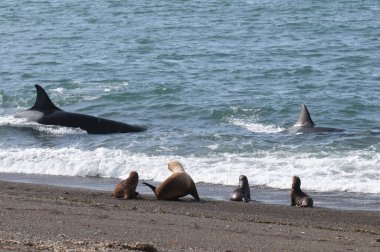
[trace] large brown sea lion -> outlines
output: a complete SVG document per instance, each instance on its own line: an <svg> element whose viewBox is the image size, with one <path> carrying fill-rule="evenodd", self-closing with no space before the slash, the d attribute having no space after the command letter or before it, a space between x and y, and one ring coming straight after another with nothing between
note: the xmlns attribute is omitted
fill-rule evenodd
<svg viewBox="0 0 380 252"><path fill-rule="evenodd" d="M313 207L313 201L311 197L305 193L300 189L301 181L299 177L297 176L293 176L292 186L291 191L291 206L308 207Z"/></svg>
<svg viewBox="0 0 380 252"><path fill-rule="evenodd" d="M139 194L136 190L138 183L139 177L137 172L135 171L131 171L128 178L124 180L117 184L113 192L112 196L116 198L132 199L136 199L138 194Z"/></svg>
<svg viewBox="0 0 380 252"><path fill-rule="evenodd" d="M160 186L156 187L144 182L142 183L146 185L152 189L155 195L158 200L177 200L178 198L183 197L189 194L191 195L198 201L200 200L197 191L195 184L190 175L186 173L183 167L180 162L176 161L172 161L168 163L168 168L173 174L168 177Z"/></svg>
<svg viewBox="0 0 380 252"><path fill-rule="evenodd" d="M231 201L240 201L249 202L250 200L250 190L248 180L246 176L244 175L240 175L239 177L239 181L238 188L237 188L231 193L230 198Z"/></svg>

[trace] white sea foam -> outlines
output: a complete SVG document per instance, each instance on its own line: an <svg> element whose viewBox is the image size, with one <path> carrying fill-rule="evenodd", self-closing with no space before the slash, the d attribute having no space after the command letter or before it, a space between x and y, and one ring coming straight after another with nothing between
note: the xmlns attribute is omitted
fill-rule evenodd
<svg viewBox="0 0 380 252"><path fill-rule="evenodd" d="M195 182L202 182L215 184L232 185L237 185L239 175L245 174L248 178L251 185L263 185L275 188L289 189L293 175L299 175L302 180L302 188L307 190L326 191L346 191L368 193L380 193L378 166L380 158L380 154L375 152L371 153L359 151L348 152L344 155L327 155L323 157L317 157L312 154L297 154L280 151L262 152L258 156L245 157L232 154L223 154L206 157L185 156L150 156L139 153L133 153L123 150L116 150L104 148L98 148L92 151L73 147L57 149L37 148L24 148L0 149L0 172L78 176L92 176L126 178L131 170L138 171L141 179L148 180L163 181L170 173L166 167L168 161L176 159L182 162L186 170L193 178Z"/></svg>
<svg viewBox="0 0 380 252"><path fill-rule="evenodd" d="M98 99L98 98L102 96L98 95L94 96L89 95L85 95L80 99L83 100L89 101ZM61 87L53 89L52 89L49 91L54 92L60 94L60 96L65 93L67 93L67 90Z"/></svg>
<svg viewBox="0 0 380 252"><path fill-rule="evenodd" d="M8 115L4 116L0 116L0 126L9 126L17 128L17 127L22 128L26 127L34 129L38 131L44 132L46 133L58 135L71 134L85 134L86 132L78 128L72 128L59 126L47 125L38 124L38 123L31 121L26 120L28 119L22 118L17 118L12 115Z"/></svg>
<svg viewBox="0 0 380 252"><path fill-rule="evenodd" d="M82 99L86 101L96 100L97 99L101 97L102 96L89 96L87 95L82 98Z"/></svg>
<svg viewBox="0 0 380 252"><path fill-rule="evenodd" d="M5 116L0 116L0 125L15 125L27 123L27 120L24 118L16 118L12 115L7 115Z"/></svg>
<svg viewBox="0 0 380 252"><path fill-rule="evenodd" d="M104 92L109 92L117 90L124 89L124 88L129 86L129 83L127 82L122 82L120 83L112 83L106 84L106 87L104 88Z"/></svg>
<svg viewBox="0 0 380 252"><path fill-rule="evenodd" d="M61 93L61 95L64 91L64 88L60 88L62 87L58 88L52 89L53 92Z"/></svg>
<svg viewBox="0 0 380 252"><path fill-rule="evenodd" d="M213 145L208 145L207 148L209 148L211 150L217 150L219 148L219 144L211 144Z"/></svg>
<svg viewBox="0 0 380 252"><path fill-rule="evenodd" d="M235 114L241 111L252 114L250 115L252 116L244 116L244 118L240 118L238 117L232 116L228 119L229 123L249 130L250 131L258 133L277 133L285 129L271 124L266 124L260 123L257 114L260 110L261 109L256 109L236 107L231 107Z"/></svg>
<svg viewBox="0 0 380 252"><path fill-rule="evenodd" d="M256 121L252 121L245 119L238 119L234 118L230 120L231 123L237 126L248 129L250 131L258 133L277 133L283 130L285 129L274 125L267 125L260 123L254 122Z"/></svg>

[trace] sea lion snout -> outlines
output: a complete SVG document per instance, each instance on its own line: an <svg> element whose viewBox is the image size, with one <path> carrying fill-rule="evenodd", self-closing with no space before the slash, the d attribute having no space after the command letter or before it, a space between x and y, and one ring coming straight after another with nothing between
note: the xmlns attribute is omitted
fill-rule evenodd
<svg viewBox="0 0 380 252"><path fill-rule="evenodd" d="M243 181L248 182L248 180L246 176L244 175L240 175L239 177L239 181Z"/></svg>

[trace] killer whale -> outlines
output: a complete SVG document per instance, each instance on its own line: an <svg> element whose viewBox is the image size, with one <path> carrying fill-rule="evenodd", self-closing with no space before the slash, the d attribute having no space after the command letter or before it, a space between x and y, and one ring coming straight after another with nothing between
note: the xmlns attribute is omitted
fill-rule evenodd
<svg viewBox="0 0 380 252"><path fill-rule="evenodd" d="M286 129L280 132L287 133L301 133L322 132L342 132L345 130L336 128L320 127L316 127L315 124L311 118L310 114L306 106L307 105L301 104L301 108L299 116L297 122L295 123L293 127Z"/></svg>
<svg viewBox="0 0 380 252"><path fill-rule="evenodd" d="M139 126L131 125L124 123L89 115L67 112L55 106L43 88L39 85L35 85L37 93L35 104L28 110L20 112L15 115L16 118L25 118L30 121L34 121L41 124L63 126L68 127L79 128L85 131L89 134L103 134L122 133L141 132L146 130L146 128Z"/></svg>

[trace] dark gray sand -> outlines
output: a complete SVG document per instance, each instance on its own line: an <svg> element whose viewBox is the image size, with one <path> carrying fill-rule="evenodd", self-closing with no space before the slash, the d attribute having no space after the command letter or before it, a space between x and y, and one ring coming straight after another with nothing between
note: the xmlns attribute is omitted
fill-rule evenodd
<svg viewBox="0 0 380 252"><path fill-rule="evenodd" d="M0 251L123 251L128 250L137 251L296 251L380 251L380 212L366 211L347 211L322 208L301 208L254 202L249 203L203 200L198 203L188 197L180 201L157 201L152 196L142 195L141 199L129 201L113 199L109 192L33 184L0 181Z"/></svg>
<svg viewBox="0 0 380 252"><path fill-rule="evenodd" d="M48 185L104 191L112 191L117 183L122 179L110 178L92 177L70 176L57 176L36 174L0 173L0 180L26 183ZM380 195L376 194L357 193L349 192L326 192L306 191L313 199L314 205L319 207L343 210L353 210L380 211ZM290 203L289 193L290 195L291 176L288 190L277 189L260 186L251 185L251 199L257 201L264 203L288 206ZM196 183L197 188L200 198L217 201L228 201L231 192L236 188L237 184L233 186L200 183ZM153 196L152 190L143 184L141 179L137 188L140 193ZM145 181L154 185L158 186L160 182L150 181Z"/></svg>

